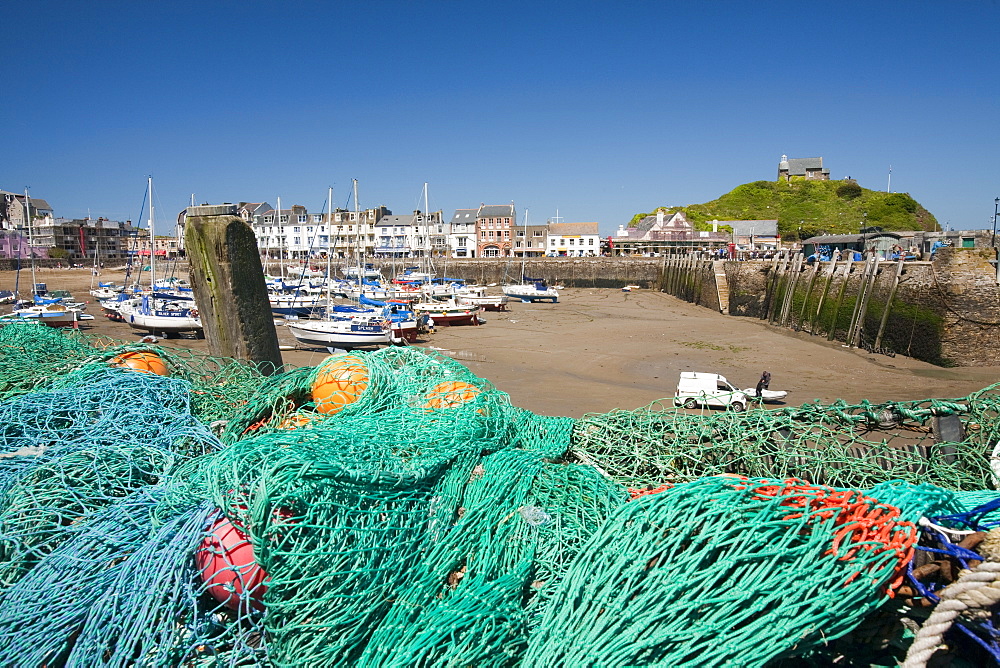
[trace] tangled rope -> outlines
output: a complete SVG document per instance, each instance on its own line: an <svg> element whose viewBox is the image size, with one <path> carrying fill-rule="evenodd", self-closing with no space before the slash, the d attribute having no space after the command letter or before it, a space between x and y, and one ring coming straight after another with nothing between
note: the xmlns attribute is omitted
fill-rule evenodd
<svg viewBox="0 0 1000 668"><path fill-rule="evenodd" d="M939 592L940 601L931 615L922 626L909 650L901 668L924 668L931 657L940 647L944 635L960 615L989 614L988 609L1000 603L1000 562L983 562L971 570L961 575L958 581Z"/></svg>

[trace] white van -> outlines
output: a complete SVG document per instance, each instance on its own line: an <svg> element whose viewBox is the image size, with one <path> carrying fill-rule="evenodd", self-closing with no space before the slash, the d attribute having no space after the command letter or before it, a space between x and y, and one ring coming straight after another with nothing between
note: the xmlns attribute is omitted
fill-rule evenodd
<svg viewBox="0 0 1000 668"><path fill-rule="evenodd" d="M736 412L743 412L749 404L750 398L745 392L736 388L728 382L726 378L718 374L691 372L681 372L674 399L675 406L683 406L690 409L700 405L707 406L727 407Z"/></svg>

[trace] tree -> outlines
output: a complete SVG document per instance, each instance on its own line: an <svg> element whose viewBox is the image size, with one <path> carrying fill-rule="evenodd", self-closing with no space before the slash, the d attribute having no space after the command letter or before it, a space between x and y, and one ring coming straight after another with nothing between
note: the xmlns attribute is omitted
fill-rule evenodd
<svg viewBox="0 0 1000 668"><path fill-rule="evenodd" d="M69 257L69 253L66 249L59 247L51 247L48 251L48 257L52 259L65 259Z"/></svg>

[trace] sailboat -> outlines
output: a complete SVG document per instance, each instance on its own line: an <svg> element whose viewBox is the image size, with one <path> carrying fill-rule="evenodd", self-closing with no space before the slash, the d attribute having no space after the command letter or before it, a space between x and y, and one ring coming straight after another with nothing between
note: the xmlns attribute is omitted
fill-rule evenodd
<svg viewBox="0 0 1000 668"><path fill-rule="evenodd" d="M122 318L131 328L166 335L184 332L202 332L203 328L193 298L181 295L156 291L154 210L152 190L152 178L148 177L150 257L151 289L137 298L123 303L118 310Z"/></svg>
<svg viewBox="0 0 1000 668"><path fill-rule="evenodd" d="M527 246L522 250L521 283L503 285L502 292L509 297L519 299L525 303L541 301L549 301L555 304L558 300L559 294L557 289L547 285L543 278L532 278L525 275L525 267L527 252ZM528 237L528 212L526 208L524 217L525 239L526 244Z"/></svg>

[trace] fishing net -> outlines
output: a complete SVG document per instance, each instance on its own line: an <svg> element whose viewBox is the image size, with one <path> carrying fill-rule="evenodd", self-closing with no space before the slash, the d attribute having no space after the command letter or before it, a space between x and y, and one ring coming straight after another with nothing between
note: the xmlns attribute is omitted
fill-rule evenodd
<svg viewBox="0 0 1000 668"><path fill-rule="evenodd" d="M894 479L917 483L930 483L950 489L974 491L996 488L990 465L991 450L1000 438L1000 385L994 385L960 400L932 400L849 405L841 401L828 405L813 403L770 410L753 410L745 413L711 412L702 415L679 412L659 401L643 409L584 416L574 427L573 448L581 460L592 462L614 478L635 487L656 486L666 482L685 482L709 475L729 473L758 477L797 477L824 484L861 489Z"/></svg>
<svg viewBox="0 0 1000 668"><path fill-rule="evenodd" d="M13 324L0 332L0 663L6 665L288 666L751 665L827 661L882 650L895 659L907 647L901 621L946 582L913 581L914 565L928 549L969 556L940 544L940 533L988 529L1000 521L990 457L998 435L996 387L957 400L804 407L734 413L685 414L663 405L573 419L540 416L511 405L508 396L452 359L414 347L332 355L319 366L266 373L250 364L149 344L129 344Z"/></svg>

